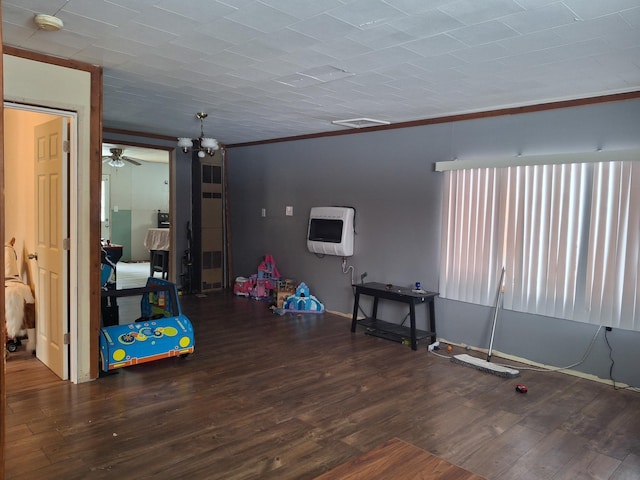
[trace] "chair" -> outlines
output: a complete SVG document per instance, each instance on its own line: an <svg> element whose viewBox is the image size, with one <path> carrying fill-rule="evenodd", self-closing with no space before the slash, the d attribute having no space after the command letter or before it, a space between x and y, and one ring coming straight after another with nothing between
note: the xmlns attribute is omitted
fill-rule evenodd
<svg viewBox="0 0 640 480"><path fill-rule="evenodd" d="M27 348L35 353L35 300L30 286L22 281L17 262L18 257L14 248L15 238L12 238L4 247L5 281L5 311L6 335L5 342L8 352L14 352L21 343L18 336L25 328L27 332L28 344Z"/></svg>
<svg viewBox="0 0 640 480"><path fill-rule="evenodd" d="M119 308L117 302L117 297L113 296L108 296L105 292L115 291L117 287L116 282L116 264L110 256L108 251L103 247L101 247L101 266L100 270L101 284L101 322L103 327L106 326L118 325L119 321Z"/></svg>
<svg viewBox="0 0 640 480"><path fill-rule="evenodd" d="M150 275L152 277L154 277L155 272L161 272L161 279L168 279L169 257L169 252L165 250L151 250Z"/></svg>

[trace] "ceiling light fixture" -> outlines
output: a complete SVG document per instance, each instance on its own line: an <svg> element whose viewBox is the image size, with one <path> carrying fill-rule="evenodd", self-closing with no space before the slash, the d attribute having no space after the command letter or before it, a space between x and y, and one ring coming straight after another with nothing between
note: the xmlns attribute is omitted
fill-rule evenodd
<svg viewBox="0 0 640 480"><path fill-rule="evenodd" d="M219 149L219 145L217 140L213 138L205 137L203 130L203 123L209 114L203 112L199 112L194 116L201 121L201 134L199 138L195 139L198 143L197 152L199 158L204 158L206 154L210 156L214 156L215 151ZM188 153L193 146L194 139L184 137L178 137L178 147L180 147L184 153Z"/></svg>
<svg viewBox="0 0 640 480"><path fill-rule="evenodd" d="M108 161L108 165L112 166L110 167L120 168L124 166L125 164L123 160L119 158L113 158Z"/></svg>
<svg viewBox="0 0 640 480"><path fill-rule="evenodd" d="M62 29L64 25L62 20L54 16L43 14L36 14L34 17L34 22L40 29L50 31L57 31Z"/></svg>

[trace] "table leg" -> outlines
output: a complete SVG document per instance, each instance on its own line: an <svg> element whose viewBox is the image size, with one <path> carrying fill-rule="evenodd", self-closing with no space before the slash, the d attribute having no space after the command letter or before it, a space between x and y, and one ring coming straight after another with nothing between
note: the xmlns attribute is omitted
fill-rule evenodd
<svg viewBox="0 0 640 480"><path fill-rule="evenodd" d="M356 332L357 320L358 313L359 307L359 301L360 293L356 291L354 299L354 304L352 320L351 328L351 332Z"/></svg>
<svg viewBox="0 0 640 480"><path fill-rule="evenodd" d="M372 312L372 317L371 317L373 320L377 320L377 316L378 306L379 297L375 296L374 298Z"/></svg>
<svg viewBox="0 0 640 480"><path fill-rule="evenodd" d="M415 311L415 305L412 301L409 305L410 307L410 320L411 342L411 346L412 350L417 350L416 328Z"/></svg>
<svg viewBox="0 0 640 480"><path fill-rule="evenodd" d="M435 305L435 301L432 297L429 303L429 312L430 330L432 334L431 337L431 343L435 342L437 338L436 331Z"/></svg>
<svg viewBox="0 0 640 480"><path fill-rule="evenodd" d="M169 255L168 251L163 253L163 261L162 259L163 265L162 278L166 280L168 280L168 275L169 265L168 261L169 259Z"/></svg>

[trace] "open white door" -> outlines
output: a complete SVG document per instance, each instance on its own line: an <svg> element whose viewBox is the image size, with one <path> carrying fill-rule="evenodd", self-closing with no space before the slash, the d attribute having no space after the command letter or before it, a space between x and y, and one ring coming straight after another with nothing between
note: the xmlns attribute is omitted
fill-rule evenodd
<svg viewBox="0 0 640 480"><path fill-rule="evenodd" d="M101 184L101 239L111 239L111 225L110 216L111 212L110 193L110 175L103 174Z"/></svg>
<svg viewBox="0 0 640 480"><path fill-rule="evenodd" d="M63 380L69 379L69 349L64 339L68 331L68 251L66 247L68 226L68 183L67 179L68 165L68 156L63 147L67 138L67 119L62 117L35 127L36 222L37 284L36 298L37 320L36 328L37 336L36 356L50 369Z"/></svg>

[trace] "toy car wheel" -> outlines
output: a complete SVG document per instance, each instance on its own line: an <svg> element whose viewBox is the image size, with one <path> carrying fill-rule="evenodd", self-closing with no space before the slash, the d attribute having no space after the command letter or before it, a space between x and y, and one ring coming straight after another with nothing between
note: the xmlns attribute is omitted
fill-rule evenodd
<svg viewBox="0 0 640 480"><path fill-rule="evenodd" d="M18 346L15 342L11 341L6 344L6 349L10 352L12 353L17 351L18 347Z"/></svg>

